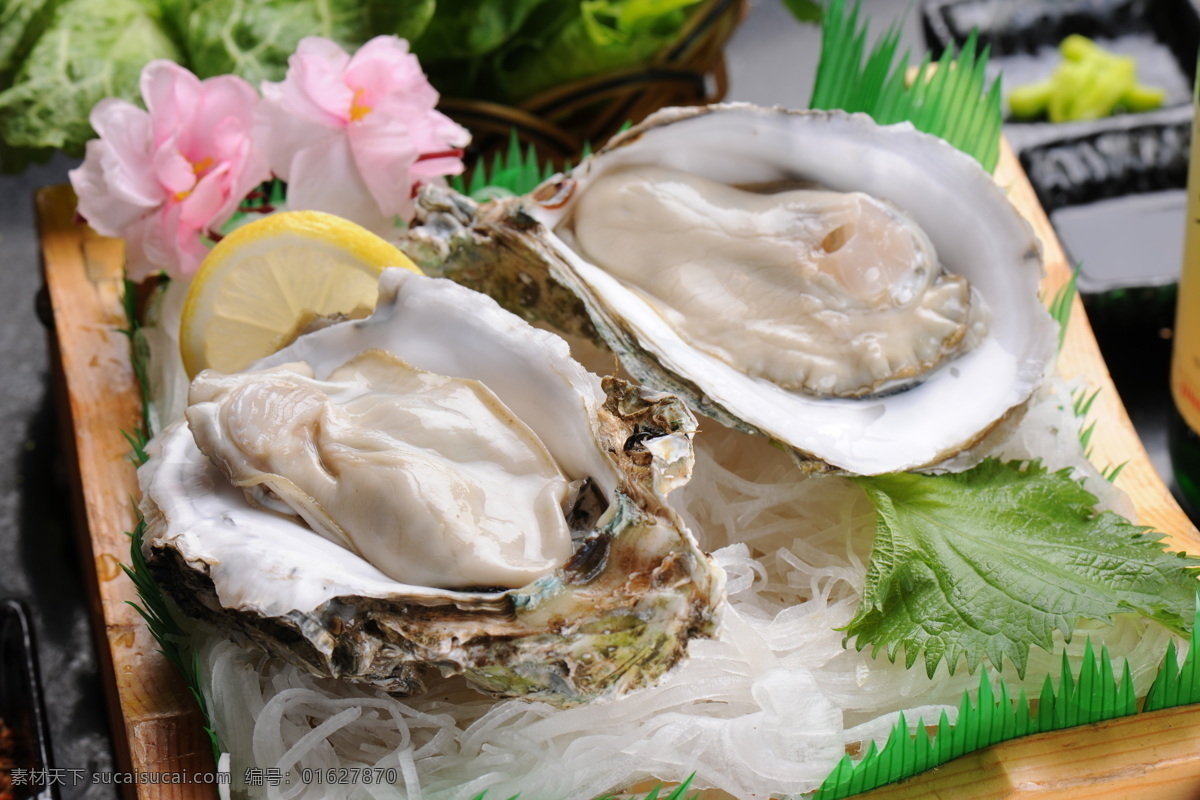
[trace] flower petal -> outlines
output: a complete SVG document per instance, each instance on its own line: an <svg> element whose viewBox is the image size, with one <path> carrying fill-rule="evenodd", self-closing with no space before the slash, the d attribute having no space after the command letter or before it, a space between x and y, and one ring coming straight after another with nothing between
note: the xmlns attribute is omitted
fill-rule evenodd
<svg viewBox="0 0 1200 800"><path fill-rule="evenodd" d="M255 112L259 102L258 95L250 84L236 76L226 75L207 79L203 84L203 93L194 115L195 122L190 128L186 138L181 137L181 149L192 163L202 163L206 157L218 161L228 160L239 148L238 142L253 130Z"/></svg>
<svg viewBox="0 0 1200 800"><path fill-rule="evenodd" d="M299 152L311 146L322 146L325 142L344 135L344 129L329 127L302 117L290 114L281 104L265 100L259 107L256 117L254 139L259 142L271 172L290 184L292 180L292 165Z"/></svg>
<svg viewBox="0 0 1200 800"><path fill-rule="evenodd" d="M414 164L411 170L412 184L421 184L428 183L443 177L463 174L465 167L460 157L448 156L440 158L424 159Z"/></svg>
<svg viewBox="0 0 1200 800"><path fill-rule="evenodd" d="M237 137L235 150L227 153L221 165L229 167L227 173L222 173L225 196L223 202L213 213L212 217L206 226L206 230L214 230L230 218L248 194L257 186L270 178L271 174L263 153L253 138L243 134L240 121L230 118L225 121L229 131L219 129L213 132L216 138Z"/></svg>
<svg viewBox="0 0 1200 800"><path fill-rule="evenodd" d="M392 228L392 216L381 211L360 175L348 142L343 136L328 140L324 145L306 148L298 153L291 166L291 178L288 185L288 208L293 209L306 209L323 211L344 217L378 233L385 233Z"/></svg>
<svg viewBox="0 0 1200 800"><path fill-rule="evenodd" d="M350 107L353 101L353 90L345 84L342 75L350 57L335 42L319 37L307 37L300 42L295 53L289 59L289 66L284 82L276 84L264 83L262 87L264 98L278 104L289 113L314 123L332 127L343 127L349 120Z"/></svg>
<svg viewBox="0 0 1200 800"><path fill-rule="evenodd" d="M154 215L148 218L140 241L144 263L151 273L160 269L165 270L172 278L185 278L194 274L208 251L201 237L202 231L183 221L183 207L177 203L171 203L164 206Z"/></svg>
<svg viewBox="0 0 1200 800"><path fill-rule="evenodd" d="M154 215L149 215L123 229L123 236L125 249L126 271L127 277L135 282L139 282L161 270L161 266L154 263L147 251L146 243L148 237L157 224Z"/></svg>
<svg viewBox="0 0 1200 800"><path fill-rule="evenodd" d="M411 170L420 153L409 132L409 126L404 121L370 117L351 127L348 133L348 140L358 172L362 177L366 187L382 213L389 217L398 215L407 221L413 215Z"/></svg>
<svg viewBox="0 0 1200 800"><path fill-rule="evenodd" d="M179 151L174 137L169 137L158 146L153 156L153 167L156 178L169 195L176 196L190 191L196 182L196 175L191 164Z"/></svg>
<svg viewBox="0 0 1200 800"><path fill-rule="evenodd" d="M146 215L153 208L112 199L109 195L100 152L106 146L100 140L93 140L87 143L87 154L81 166L68 172L68 176L78 198L77 210L93 229L104 235L120 236L124 229Z"/></svg>
<svg viewBox="0 0 1200 800"><path fill-rule="evenodd" d="M404 104L417 111L434 108L438 99L438 94L425 77L416 56L409 53L407 42L394 36L378 36L367 42L356 53L345 70L344 79L346 84L361 93L358 102L373 109L377 109L402 97Z"/></svg>
<svg viewBox="0 0 1200 800"><path fill-rule="evenodd" d="M223 163L196 182L195 187L189 195L181 201L180 225L199 231L210 229L216 222L216 217L230 197L229 189L230 179L230 163Z"/></svg>
<svg viewBox="0 0 1200 800"><path fill-rule="evenodd" d="M168 60L157 60L149 63L142 70L140 82L142 95L153 123L153 145L157 148L166 140L189 128L203 95L200 81L193 73Z"/></svg>
<svg viewBox="0 0 1200 800"><path fill-rule="evenodd" d="M152 128L149 114L127 102L112 98L98 102L88 118L104 146L94 148L88 145L88 156L94 155L99 159L111 191L115 193L117 201L145 208L155 207L165 199L165 192L155 177L152 163L151 132Z"/></svg>
<svg viewBox="0 0 1200 800"><path fill-rule="evenodd" d="M176 249L172 260L177 266L171 273L174 278L189 278L197 272L204 259L210 251L201 231L188 228L180 230L175 240Z"/></svg>

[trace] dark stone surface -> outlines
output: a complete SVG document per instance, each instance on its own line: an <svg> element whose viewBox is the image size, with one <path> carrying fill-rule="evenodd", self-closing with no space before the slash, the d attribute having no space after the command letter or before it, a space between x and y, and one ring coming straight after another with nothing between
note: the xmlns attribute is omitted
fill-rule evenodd
<svg viewBox="0 0 1200 800"><path fill-rule="evenodd" d="M35 314L34 302L41 281L32 196L36 187L65 182L72 160L59 157L46 166L36 166L17 176L0 176L0 296L4 299L0 330L0 406L6 424L0 427L0 564L0 595L20 598L30 606L37 640L42 685L47 707L55 768L84 770L87 774L113 770L111 745L81 571L83 566L76 550L69 503L69 493L50 381L45 330ZM115 788L68 780L60 789L63 800L116 798Z"/></svg>

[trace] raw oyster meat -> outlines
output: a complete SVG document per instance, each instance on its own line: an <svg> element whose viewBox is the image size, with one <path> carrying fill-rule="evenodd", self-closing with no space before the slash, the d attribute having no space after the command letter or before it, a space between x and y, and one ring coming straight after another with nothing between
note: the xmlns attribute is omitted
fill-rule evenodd
<svg viewBox="0 0 1200 800"><path fill-rule="evenodd" d="M316 381L311 367L303 362L230 376L207 372L193 381L187 419L198 448L219 466L234 485L248 489L250 501L300 516L313 530L356 553L398 582L442 588L493 586L519 588L554 570L571 555L571 537L563 511L571 486L541 441L480 382L442 376L412 367L384 350L367 350L333 371L325 381Z"/></svg>
<svg viewBox="0 0 1200 800"><path fill-rule="evenodd" d="M240 375L198 375L189 418L167 428L151 443L152 457L139 471L147 529L143 547L155 576L182 608L317 674L370 683L394 692L420 692L423 669L462 674L479 689L498 696L523 696L569 705L651 683L684 655L689 638L713 634L725 578L666 503L666 494L690 477L695 419L679 400L617 380L596 378L571 359L563 340L533 329L483 296L452 283L397 269L384 272L375 314L310 333ZM497 452L526 477L497 479L509 494L491 499L474 497ZM426 406L402 399L402 384L421 383L435 398ZM452 485L408 490L405 480L427 481L450 470ZM407 414L421 418L412 436L396 418ZM531 497L534 508L515 512L508 501ZM428 555L434 566L414 568L400 562ZM447 540L425 541L437 527L451 532ZM397 437L423 452L398 454ZM435 450L453 465L429 466ZM357 463L382 458L383 470ZM496 524L472 540L471 529ZM370 541L372 527L384 541Z"/></svg>
<svg viewBox="0 0 1200 800"><path fill-rule="evenodd" d="M402 246L422 265L494 296L506 307L572 332L600 338L639 381L686 398L695 409L733 427L767 436L790 447L805 467L871 474L930 467L970 447L1021 406L1042 381L1055 352L1055 325L1036 297L1041 271L1040 247L1027 224L977 162L940 140L903 125L879 126L867 117L836 112L796 112L731 104L658 112L564 175L555 176L527 196L480 205L432 186L418 201L420 223Z"/></svg>
<svg viewBox="0 0 1200 800"><path fill-rule="evenodd" d="M611 170L597 177L580 196L568 222L557 230L572 249L632 289L676 330L684 341L733 367L787 389L828 396L861 396L916 379L964 344L972 304L968 282L942 270L928 236L899 211L867 195L805 188L768 193L748 191L656 165Z"/></svg>

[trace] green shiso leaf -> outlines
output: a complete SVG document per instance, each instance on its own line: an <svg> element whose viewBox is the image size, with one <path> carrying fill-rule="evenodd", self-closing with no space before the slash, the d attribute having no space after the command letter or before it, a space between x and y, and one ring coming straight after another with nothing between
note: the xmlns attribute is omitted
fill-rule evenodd
<svg viewBox="0 0 1200 800"><path fill-rule="evenodd" d="M180 53L155 16L136 0L69 0L58 8L48 29L41 36L18 71L11 86L0 93L0 135L10 146L22 148L61 148L74 155L82 155L84 142L93 135L88 116L94 105L106 96L134 100L139 96L139 78L143 64L156 58L179 60Z"/></svg>
<svg viewBox="0 0 1200 800"><path fill-rule="evenodd" d="M1023 676L1031 644L1050 650L1055 630L1069 638L1081 618L1108 622L1117 613L1141 614L1180 634L1189 630L1199 561L1160 550L1159 535L1109 512L1095 512L1096 499L1065 471L1049 472L1039 464L989 460L966 472L933 476L910 473L853 479L866 491L877 511L877 532L861 604L845 631L859 649L870 647L894 660L902 649L909 668L922 655L930 677L943 659L952 674L962 660L972 673L985 659L1000 671L1006 659Z"/></svg>
<svg viewBox="0 0 1200 800"><path fill-rule="evenodd" d="M998 77L988 88L985 71L990 52L985 47L981 53L974 32L956 55L952 47L945 52L933 70L926 60L911 83L907 79L909 57L907 53L896 59L900 33L894 25L866 51L867 24L860 20L858 2L847 12L845 0L829 0L823 12L822 50L810 103L812 109L838 109L869 114L882 125L908 120L918 129L940 137L980 162L990 172L998 162L1002 119L1000 81Z"/></svg>

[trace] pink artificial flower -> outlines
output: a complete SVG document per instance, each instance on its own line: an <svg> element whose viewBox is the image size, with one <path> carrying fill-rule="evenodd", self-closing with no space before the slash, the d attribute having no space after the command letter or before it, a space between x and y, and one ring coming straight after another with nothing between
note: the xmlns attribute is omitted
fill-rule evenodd
<svg viewBox="0 0 1200 800"><path fill-rule="evenodd" d="M229 219L248 192L271 176L265 160L252 141L258 95L247 82L234 76L219 76L201 82L193 73L169 61L160 60L147 64L141 74L140 89L148 111L113 97L100 101L93 109L89 119L100 138L88 142L84 164L68 174L78 197L78 211L98 233L125 238L128 276L138 281L163 268L174 279L193 275L208 250L201 238Z"/></svg>
<svg viewBox="0 0 1200 800"><path fill-rule="evenodd" d="M289 60L289 68L283 83L262 83L263 104L260 108L261 138L273 172L288 183L287 206L293 209L313 209L338 214L378 232L387 232L397 216L407 221L413 216L412 195L420 183L462 171L461 150L470 140L468 132L435 109L439 96L426 79L415 56L409 53L407 42L394 36L379 36L365 43L352 58L332 41L318 37L304 38Z"/></svg>

